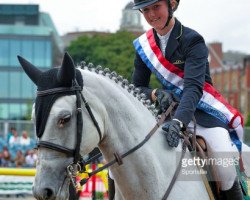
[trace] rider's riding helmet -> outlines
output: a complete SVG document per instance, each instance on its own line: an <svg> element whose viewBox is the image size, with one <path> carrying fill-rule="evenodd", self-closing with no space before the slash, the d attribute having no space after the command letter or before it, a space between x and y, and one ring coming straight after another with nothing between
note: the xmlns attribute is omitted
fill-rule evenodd
<svg viewBox="0 0 250 200"><path fill-rule="evenodd" d="M154 3L160 1L158 0L134 0L134 4L133 9L136 10L141 9L150 5Z"/></svg>
<svg viewBox="0 0 250 200"><path fill-rule="evenodd" d="M161 0L134 0L134 4L133 9L135 10L139 10L150 5L159 1L163 1ZM175 8L173 10L171 6L170 0L166 0L167 4L168 4L168 8L169 16L165 26L164 25L164 29L167 25L168 27L169 22L173 15L173 13L177 8L179 4L180 0L176 0L177 4Z"/></svg>
<svg viewBox="0 0 250 200"><path fill-rule="evenodd" d="M162 1L160 0L134 0L134 4L133 9L136 10L141 9L145 7L150 5L159 1ZM170 0L166 0L168 4L169 6L170 4ZM176 0L176 1L179 5L180 0Z"/></svg>

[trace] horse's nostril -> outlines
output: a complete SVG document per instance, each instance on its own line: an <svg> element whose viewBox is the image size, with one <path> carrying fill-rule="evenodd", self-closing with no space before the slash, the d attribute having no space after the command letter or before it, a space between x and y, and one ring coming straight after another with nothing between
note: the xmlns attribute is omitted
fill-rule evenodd
<svg viewBox="0 0 250 200"><path fill-rule="evenodd" d="M53 195L53 193L52 189L48 188L45 188L44 191L44 197L45 195L46 199L50 199Z"/></svg>

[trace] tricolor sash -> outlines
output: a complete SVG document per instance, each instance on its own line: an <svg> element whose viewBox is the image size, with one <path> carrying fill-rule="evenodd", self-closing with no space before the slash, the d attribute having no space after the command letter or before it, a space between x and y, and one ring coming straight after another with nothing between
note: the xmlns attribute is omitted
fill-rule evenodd
<svg viewBox="0 0 250 200"><path fill-rule="evenodd" d="M166 59L157 45L154 36L153 29L151 29L134 41L134 46L137 52L140 56L143 61L152 72L156 75L160 82L164 85L166 89L171 90L177 95L181 97L183 91L184 83L184 72L179 68L171 63ZM233 108L213 86L205 81L203 89L203 94L197 106L197 108L204 111L220 120L236 131L239 138L242 139L243 135L243 118L237 109Z"/></svg>

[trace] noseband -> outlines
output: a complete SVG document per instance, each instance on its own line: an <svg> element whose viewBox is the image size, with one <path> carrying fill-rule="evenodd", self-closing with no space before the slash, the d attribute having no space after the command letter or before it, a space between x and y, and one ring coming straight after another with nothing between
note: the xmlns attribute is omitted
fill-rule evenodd
<svg viewBox="0 0 250 200"><path fill-rule="evenodd" d="M65 154L74 158L73 163L68 166L67 169L67 174L71 180L74 187L77 188L76 184L75 179L77 172L77 171L81 171L81 165L78 163L81 163L82 157L80 154L80 148L82 136L83 122L82 112L81 99L84 103L85 107L87 110L98 132L99 136L99 140L101 141L102 137L101 133L100 128L87 101L85 99L81 92L82 88L77 84L76 80L72 83L74 83L72 87L59 87L51 89L41 91L37 91L37 96L42 97L40 96L45 96L52 95L60 93L74 92L76 96L76 108L77 114L76 112L77 117L76 124L77 125L76 144L75 149L70 149L61 145L60 145L47 141L38 140L37 147L41 147L51 149Z"/></svg>

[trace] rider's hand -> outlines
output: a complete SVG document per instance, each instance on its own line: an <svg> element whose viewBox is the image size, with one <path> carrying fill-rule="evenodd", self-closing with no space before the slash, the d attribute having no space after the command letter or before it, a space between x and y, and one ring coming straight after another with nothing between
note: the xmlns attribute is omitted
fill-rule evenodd
<svg viewBox="0 0 250 200"><path fill-rule="evenodd" d="M170 106L173 101L173 97L170 93L163 89L158 89L155 91L156 101L156 106L159 110L160 113L165 112L169 106Z"/></svg>
<svg viewBox="0 0 250 200"><path fill-rule="evenodd" d="M177 147L179 143L180 135L181 130L183 130L183 123L180 121L176 119L172 119L174 120L168 121L162 126L163 131L164 129L164 134L168 143L169 146L172 147Z"/></svg>

